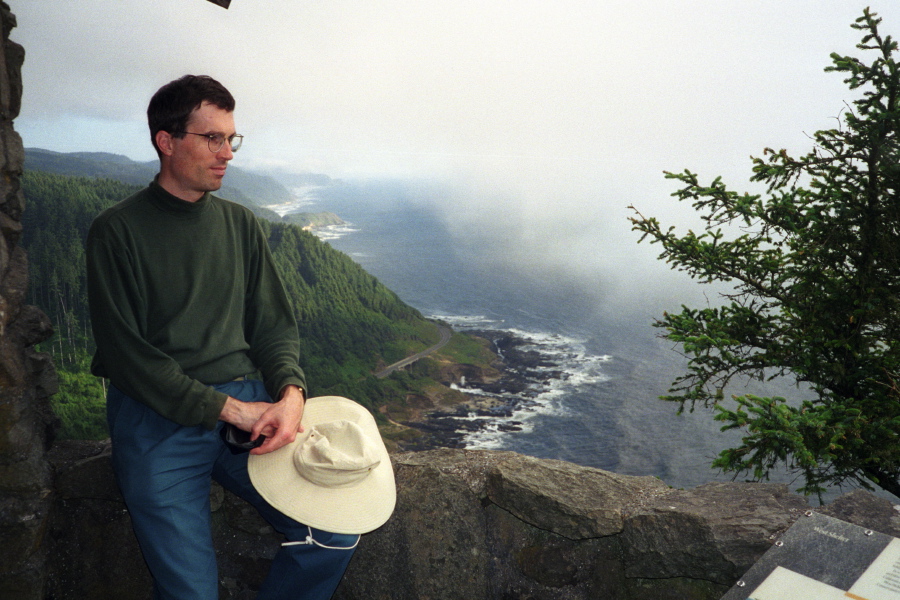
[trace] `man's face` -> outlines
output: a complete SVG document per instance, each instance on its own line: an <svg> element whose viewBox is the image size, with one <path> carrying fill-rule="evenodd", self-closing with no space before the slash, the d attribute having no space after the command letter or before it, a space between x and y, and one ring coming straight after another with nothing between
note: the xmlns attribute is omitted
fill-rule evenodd
<svg viewBox="0 0 900 600"><path fill-rule="evenodd" d="M177 197L189 201L197 201L205 192L217 190L221 187L227 164L233 157L230 145L227 141L217 153L209 150L208 138L198 134L222 134L227 138L235 134L233 113L222 109L210 103L205 102L192 113L184 130L190 133L181 138L172 138L171 143L165 151L159 182L162 187Z"/></svg>

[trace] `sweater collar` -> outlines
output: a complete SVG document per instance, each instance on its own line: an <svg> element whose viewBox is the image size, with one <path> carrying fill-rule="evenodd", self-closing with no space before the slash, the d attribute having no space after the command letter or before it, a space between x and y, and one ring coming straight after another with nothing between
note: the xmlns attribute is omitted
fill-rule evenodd
<svg viewBox="0 0 900 600"><path fill-rule="evenodd" d="M208 191L199 199L194 202L188 202L177 197L165 190L158 182L158 174L149 185L149 189L154 203L160 210L184 217L199 216L211 203L211 195Z"/></svg>

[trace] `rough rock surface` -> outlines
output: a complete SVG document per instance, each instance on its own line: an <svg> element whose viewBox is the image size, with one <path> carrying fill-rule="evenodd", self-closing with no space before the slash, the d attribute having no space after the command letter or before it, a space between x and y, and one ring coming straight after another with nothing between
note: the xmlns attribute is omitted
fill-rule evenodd
<svg viewBox="0 0 900 600"><path fill-rule="evenodd" d="M50 322L40 310L25 304L27 284L27 258L19 243L22 231L21 216L24 209L24 199L19 184L25 156L22 141L13 128L13 120L19 113L22 90L21 68L24 60L24 48L8 39L16 21L7 4L0 1L0 27L2 34L0 45L0 541L0 598L25 600L42 598L46 551L44 542L51 506L51 473L45 454L51 440L54 420L50 412L48 398L56 390L56 376L49 356L34 352L34 346L51 335Z"/></svg>
<svg viewBox="0 0 900 600"><path fill-rule="evenodd" d="M559 461L540 460L513 453L446 449L393 455L398 492L397 510L385 526L364 537L334 600L510 599L717 600L809 506L805 499L776 484L708 484L689 490L673 490L656 478L624 476ZM150 583L112 476L107 443L67 442L55 445L52 455L56 471L56 508L49 530L48 550L52 558L47 598L144 600L150 598ZM251 600L263 579L281 538L247 505L214 485L211 493L223 600ZM900 535L900 516L888 501L858 490L814 510L892 535Z"/></svg>

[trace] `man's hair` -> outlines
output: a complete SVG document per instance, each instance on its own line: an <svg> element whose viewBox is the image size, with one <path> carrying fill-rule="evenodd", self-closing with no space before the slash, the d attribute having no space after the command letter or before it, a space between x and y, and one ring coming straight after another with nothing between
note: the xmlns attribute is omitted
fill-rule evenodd
<svg viewBox="0 0 900 600"><path fill-rule="evenodd" d="M231 112L235 109L235 100L229 91L221 84L209 76L186 75L161 87L151 99L147 111L151 140L158 154L161 154L156 143L156 134L160 131L165 131L178 138L183 137L190 115L205 102L211 103L221 109Z"/></svg>

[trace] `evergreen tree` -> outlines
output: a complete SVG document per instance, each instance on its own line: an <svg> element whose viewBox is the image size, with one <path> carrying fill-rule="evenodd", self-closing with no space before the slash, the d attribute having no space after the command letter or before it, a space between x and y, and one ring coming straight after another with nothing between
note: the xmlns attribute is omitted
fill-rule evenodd
<svg viewBox="0 0 900 600"><path fill-rule="evenodd" d="M799 158L770 149L754 160L752 181L765 183L766 194L741 194L728 190L719 178L704 186L691 171L665 175L683 186L672 196L691 202L705 223L703 232L680 235L635 211L633 228L663 248L660 258L702 282L726 282L734 287L721 306L667 313L655 324L665 330L664 337L681 344L689 359L687 373L677 379L665 399L685 404L714 406L724 429L742 429L745 433L739 445L721 453L713 466L762 478L779 463L804 476L806 493L822 492L824 486L852 482L868 487L874 484L900 497L900 300L900 68L895 58L897 43L879 32L880 18L866 10L853 26L864 35L858 48L871 55L871 62L832 53L830 71L844 74L849 88L862 93L843 114L838 128L816 132L812 151ZM741 396L726 404L723 392L730 382L747 377L765 380L789 374L810 389L796 398Z"/></svg>
<svg viewBox="0 0 900 600"><path fill-rule="evenodd" d="M23 215L23 246L29 253L29 301L43 309L54 325L55 335L50 343L58 367L64 368L81 364L79 355L94 351L88 314L84 250L84 241L93 218L102 210L140 188L111 180L63 176L40 172L25 171L21 180L28 207Z"/></svg>

